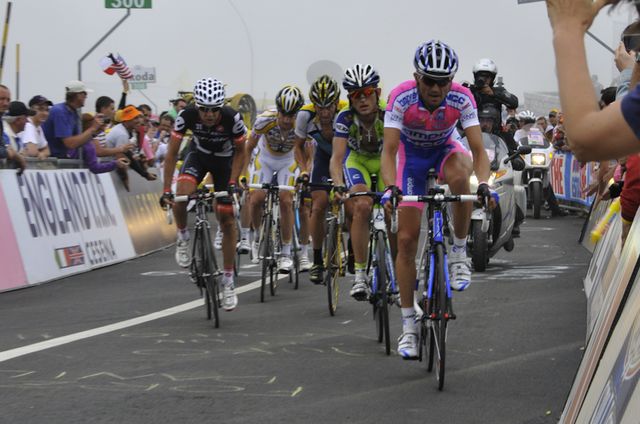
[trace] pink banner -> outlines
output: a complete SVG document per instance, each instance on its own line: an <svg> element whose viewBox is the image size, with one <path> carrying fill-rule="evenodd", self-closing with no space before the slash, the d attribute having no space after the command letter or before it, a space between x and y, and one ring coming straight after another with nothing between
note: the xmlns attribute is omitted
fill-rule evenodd
<svg viewBox="0 0 640 424"><path fill-rule="evenodd" d="M27 285L27 280L12 223L9 214L7 205L1 185L0 188L0 239L3 247L0 256L0 268L1 272L0 279L0 291L3 291Z"/></svg>

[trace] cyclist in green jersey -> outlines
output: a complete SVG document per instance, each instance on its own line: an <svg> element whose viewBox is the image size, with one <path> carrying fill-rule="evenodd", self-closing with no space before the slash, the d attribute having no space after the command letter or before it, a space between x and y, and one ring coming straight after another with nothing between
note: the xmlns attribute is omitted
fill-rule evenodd
<svg viewBox="0 0 640 424"><path fill-rule="evenodd" d="M378 86L380 78L376 70L370 65L357 64L344 72L343 86L348 93L350 105L338 113L334 126L333 151L330 164L331 175L333 179L338 200L347 189L351 192L369 191L371 184L370 174L380 175L380 157L382 149L384 126L384 110L380 105L381 90ZM370 293L366 275L367 247L369 236L369 223L373 200L368 197L357 197L347 202L347 210L351 216L350 234L355 262L355 281L349 294L357 300L367 300ZM377 191L384 191L382 178L378 178Z"/></svg>

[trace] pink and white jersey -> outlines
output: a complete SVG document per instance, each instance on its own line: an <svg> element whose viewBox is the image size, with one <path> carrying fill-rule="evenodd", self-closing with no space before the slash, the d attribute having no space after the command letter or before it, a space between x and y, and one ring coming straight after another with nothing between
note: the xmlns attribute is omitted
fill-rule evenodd
<svg viewBox="0 0 640 424"><path fill-rule="evenodd" d="M453 81L449 92L440 106L432 112L426 109L419 97L415 79L399 84L390 94L385 115L384 126L401 130L401 141L412 153L429 153L429 149L438 148L445 145L449 139L459 140L459 136L456 130L456 125L459 120L463 128L479 125L475 100L469 89Z"/></svg>

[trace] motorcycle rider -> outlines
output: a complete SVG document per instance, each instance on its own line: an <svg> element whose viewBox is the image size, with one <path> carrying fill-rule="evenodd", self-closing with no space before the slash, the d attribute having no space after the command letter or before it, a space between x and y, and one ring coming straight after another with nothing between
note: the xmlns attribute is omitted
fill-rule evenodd
<svg viewBox="0 0 640 424"><path fill-rule="evenodd" d="M519 124L523 126L515 132L514 138L518 144L520 140L528 136L530 132L535 131L539 132L544 137L543 132L535 124L536 120L536 116L533 112L526 110L518 113ZM553 217L562 217L568 214L565 210L560 208L552 188L550 184L543 188L543 194L549 206Z"/></svg>
<svg viewBox="0 0 640 424"><path fill-rule="evenodd" d="M502 131L500 123L500 112L496 109L494 105L489 103L478 109L478 116L482 132L496 135L504 141L509 150L509 155L516 151L518 145L515 141L511 133ZM524 222L525 216L525 212L516 203L516 213L514 225L512 231L513 237L520 237L520 225ZM512 168L516 171L520 171L524 169L526 165L524 160L520 155L512 160Z"/></svg>

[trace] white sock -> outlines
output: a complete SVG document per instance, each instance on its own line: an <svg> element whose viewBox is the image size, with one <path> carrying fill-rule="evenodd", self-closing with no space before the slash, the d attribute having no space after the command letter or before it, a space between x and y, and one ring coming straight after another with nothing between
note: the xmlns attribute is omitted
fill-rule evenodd
<svg viewBox="0 0 640 424"><path fill-rule="evenodd" d="M250 228L246 228L242 227L241 230L241 239L244 240L249 240Z"/></svg>
<svg viewBox="0 0 640 424"><path fill-rule="evenodd" d="M188 227L183 229L178 229L178 230L177 234L178 240L184 241L186 241L190 240L190 235Z"/></svg>
<svg viewBox="0 0 640 424"><path fill-rule="evenodd" d="M403 333L412 333L417 334L417 323L415 322L416 314L415 310L412 306L411 308L401 308Z"/></svg>
<svg viewBox="0 0 640 424"><path fill-rule="evenodd" d="M301 257L307 257L308 247L310 245L306 244L301 244L300 247L300 251Z"/></svg>
<svg viewBox="0 0 640 424"><path fill-rule="evenodd" d="M461 253L466 253L466 238L464 238L460 239L455 236L453 238L453 242L452 253L463 254Z"/></svg>
<svg viewBox="0 0 640 424"><path fill-rule="evenodd" d="M282 245L282 252L281 252L283 256L291 256L291 243L287 243Z"/></svg>

